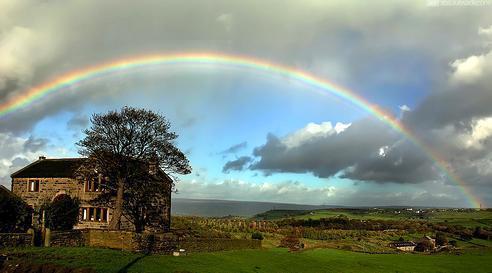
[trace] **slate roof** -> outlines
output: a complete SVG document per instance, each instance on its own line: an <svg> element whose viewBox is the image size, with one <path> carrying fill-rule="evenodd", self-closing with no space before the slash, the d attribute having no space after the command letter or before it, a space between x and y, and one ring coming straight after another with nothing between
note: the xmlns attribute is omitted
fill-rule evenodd
<svg viewBox="0 0 492 273"><path fill-rule="evenodd" d="M16 172L11 175L11 178L75 178L74 173L80 166L86 158L62 158L58 159L40 159L30 164ZM158 179L163 179L172 182L172 180L163 170L159 168L159 172L160 176L155 177Z"/></svg>
<svg viewBox="0 0 492 273"><path fill-rule="evenodd" d="M34 162L16 172L11 175L12 178L74 178L74 173L81 164L84 158L63 158L61 159L41 159Z"/></svg>
<svg viewBox="0 0 492 273"><path fill-rule="evenodd" d="M5 192L11 194L11 191L4 186L2 185L0 185L0 192Z"/></svg>
<svg viewBox="0 0 492 273"><path fill-rule="evenodd" d="M415 246L417 245L413 242L411 241L409 242L395 242L391 243L392 246L397 247Z"/></svg>

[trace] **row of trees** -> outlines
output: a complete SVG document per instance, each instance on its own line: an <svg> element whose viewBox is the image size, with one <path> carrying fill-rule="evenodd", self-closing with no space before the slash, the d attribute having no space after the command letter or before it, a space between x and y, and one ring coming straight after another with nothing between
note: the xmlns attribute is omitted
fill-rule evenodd
<svg viewBox="0 0 492 273"><path fill-rule="evenodd" d="M405 230L411 233L417 232L425 232L436 231L453 234L459 236L463 239L471 238L473 237L485 239L492 239L492 232L485 228L479 227L474 230L463 226L440 223L434 223L422 221L388 220L369 219L365 220L351 219L345 216L339 216L337 217L314 219L285 219L277 222L280 227L311 227L319 229L362 230L376 231L391 230Z"/></svg>

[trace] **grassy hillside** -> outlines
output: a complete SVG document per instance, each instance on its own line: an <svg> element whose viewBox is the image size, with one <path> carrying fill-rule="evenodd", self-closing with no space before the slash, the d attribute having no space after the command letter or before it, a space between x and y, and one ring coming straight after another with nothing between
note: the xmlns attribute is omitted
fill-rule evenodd
<svg viewBox="0 0 492 273"><path fill-rule="evenodd" d="M480 211L472 210L454 210L450 209L444 210L432 209L424 210L424 213L416 213L416 210L409 211L402 209L322 209L320 210L306 210L300 211L274 210L268 211L257 215L256 218L268 220L273 220L285 218L304 219L315 219L335 217L343 215L351 219L370 220L368 219L381 220L417 220L435 222L433 223L443 222L455 225L461 225L467 227L474 227L478 226L487 227L492 227L492 210L484 210Z"/></svg>
<svg viewBox="0 0 492 273"><path fill-rule="evenodd" d="M263 272L489 272L492 267L492 250L477 250L459 255L453 254L426 255L422 254L368 254L330 249L317 249L294 253L290 253L285 249L279 248L259 250L249 250L193 254L182 257L177 257L158 255L147 256L114 250L86 248L29 248L23 249L9 250L10 254L19 257L15 262L21 259L33 262L46 262L65 265L71 267L91 267L101 273L120 272Z"/></svg>

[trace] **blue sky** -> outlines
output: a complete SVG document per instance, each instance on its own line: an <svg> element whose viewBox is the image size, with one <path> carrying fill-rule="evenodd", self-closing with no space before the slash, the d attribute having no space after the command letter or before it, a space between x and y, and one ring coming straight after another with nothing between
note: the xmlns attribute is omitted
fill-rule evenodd
<svg viewBox="0 0 492 273"><path fill-rule="evenodd" d="M73 70L117 59L144 54L207 51L252 57L302 70L344 86L397 116L427 145L442 155L451 170L461 177L473 193L486 204L492 203L492 119L490 83L492 76L492 31L491 6L461 8L429 6L426 1L405 2L379 1L364 3L357 1L249 1L245 2L209 1L181 3L171 1L132 3L85 1L44 2L33 4L23 1L5 0L0 6L0 104L22 94L26 89ZM126 105L158 111L167 117L178 134L177 144L187 155L193 167L193 173L182 177L177 186L179 197L302 203L306 204L471 206L459 187L443 175L422 150L391 129L352 104L297 81L263 73L219 66L177 66L148 67L97 79L61 91L0 120L0 183L9 186L9 174L31 162L42 154L52 158L78 156L74 143L83 137L82 129L90 125L89 118L93 113L103 113ZM234 152L223 152L238 145Z"/></svg>

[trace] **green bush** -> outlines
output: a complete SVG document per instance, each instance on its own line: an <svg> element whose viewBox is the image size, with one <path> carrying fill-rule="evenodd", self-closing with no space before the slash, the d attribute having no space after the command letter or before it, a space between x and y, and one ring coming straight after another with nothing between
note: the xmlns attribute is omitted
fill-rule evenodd
<svg viewBox="0 0 492 273"><path fill-rule="evenodd" d="M25 232L31 226L32 216L32 210L22 199L18 197L6 190L0 188L0 233Z"/></svg>
<svg viewBox="0 0 492 273"><path fill-rule="evenodd" d="M260 232L256 232L252 233L252 234L251 238L257 240L263 240L264 238L262 233Z"/></svg>
<svg viewBox="0 0 492 273"><path fill-rule="evenodd" d="M432 245L430 241L426 240L421 240L423 241L418 242L415 248L415 251L423 252L432 250Z"/></svg>
<svg viewBox="0 0 492 273"><path fill-rule="evenodd" d="M437 232L436 235L436 241L437 245L438 245L442 246L447 245L448 241L447 236L442 232Z"/></svg>
<svg viewBox="0 0 492 273"><path fill-rule="evenodd" d="M282 240L280 242L280 247L285 247L292 251L298 250L302 248L301 245L299 238L294 235L289 235L282 238Z"/></svg>
<svg viewBox="0 0 492 273"><path fill-rule="evenodd" d="M71 230L78 221L79 213L79 203L78 199L72 199L69 195L64 194L55 198L51 203L44 205L45 215L46 222L45 223L47 227L53 230Z"/></svg>

